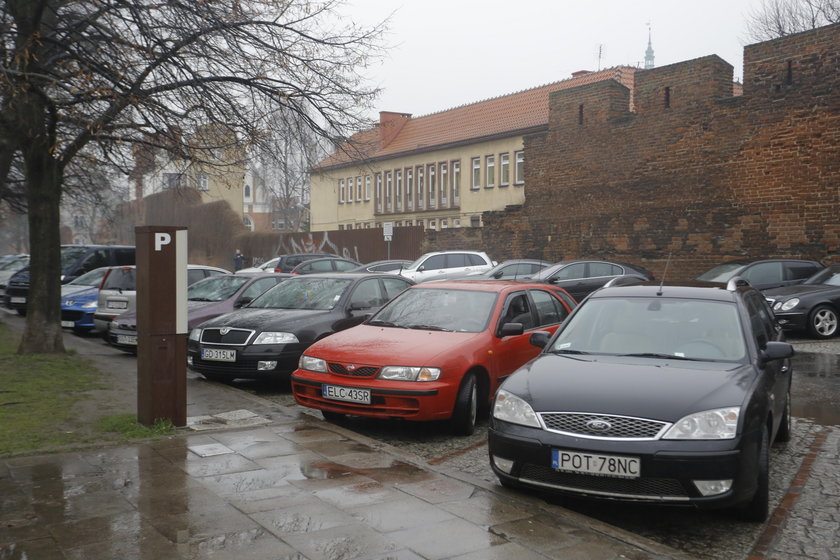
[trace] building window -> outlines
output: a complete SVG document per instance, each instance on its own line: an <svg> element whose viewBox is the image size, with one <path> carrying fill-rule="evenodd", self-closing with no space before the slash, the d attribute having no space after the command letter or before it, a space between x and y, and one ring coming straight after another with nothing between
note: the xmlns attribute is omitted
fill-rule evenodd
<svg viewBox="0 0 840 560"><path fill-rule="evenodd" d="M181 183L181 174L175 173L163 173L162 176L164 185L162 186L166 189L172 189L180 187Z"/></svg>
<svg viewBox="0 0 840 560"><path fill-rule="evenodd" d="M356 179L356 201L361 203L362 199L362 180L361 176L357 176Z"/></svg>
<svg viewBox="0 0 840 560"><path fill-rule="evenodd" d="M413 192L414 188L413 175L413 170L409 168L405 169L406 185L405 191L406 199L406 210L413 210Z"/></svg>
<svg viewBox="0 0 840 560"><path fill-rule="evenodd" d="M405 225L406 226L412 226L412 220L406 220Z"/></svg>
<svg viewBox="0 0 840 560"><path fill-rule="evenodd" d="M418 219L417 222L417 226L420 226L422 228L424 225L424 220L422 219Z"/></svg>
<svg viewBox="0 0 840 560"><path fill-rule="evenodd" d="M452 161L451 193L453 206L459 206L460 202L460 186L461 180L460 165L460 161Z"/></svg>
<svg viewBox="0 0 840 560"><path fill-rule="evenodd" d="M436 175L436 164L429 164L427 168L428 170L428 208L434 208L436 205L436 192L437 188Z"/></svg>
<svg viewBox="0 0 840 560"><path fill-rule="evenodd" d="M481 225L480 220L480 216L476 215L472 215L474 216L470 216L470 226L473 227L478 227Z"/></svg>
<svg viewBox="0 0 840 560"><path fill-rule="evenodd" d="M416 205L417 209L424 209L423 195L425 187L424 170L422 166L418 166L416 169L417 178L416 179L417 183L416 188Z"/></svg>
<svg viewBox="0 0 840 560"><path fill-rule="evenodd" d="M436 220L429 220L428 224L428 228L434 230L436 230L437 224L436 225Z"/></svg>
<svg viewBox="0 0 840 560"><path fill-rule="evenodd" d="M369 229L371 228L371 224L370 222L366 222L365 225L365 229Z"/></svg>
<svg viewBox="0 0 840 560"><path fill-rule="evenodd" d="M392 203L393 205L392 197L393 199L393 173L389 171L385 173L385 182L386 212L391 212L393 208Z"/></svg>
<svg viewBox="0 0 840 560"><path fill-rule="evenodd" d="M440 193L439 198L439 203L441 207L446 207L448 204L448 196L447 196L449 187L448 178L448 165L445 161L439 164L440 174L440 184L439 189Z"/></svg>
<svg viewBox="0 0 840 560"><path fill-rule="evenodd" d="M461 224L460 219L457 218L453 220L453 227L458 228L462 227L461 226Z"/></svg>
<svg viewBox="0 0 840 560"><path fill-rule="evenodd" d="M197 176L197 190L202 191L209 191L209 179L207 174L202 173ZM244 190L244 199L250 199L251 195L250 186L246 184Z"/></svg>
<svg viewBox="0 0 840 560"><path fill-rule="evenodd" d="M509 153L500 153L500 159L499 163L500 167L499 172L499 182L500 186L508 186L510 181L510 162Z"/></svg>
<svg viewBox="0 0 840 560"><path fill-rule="evenodd" d="M441 229L447 229L448 227L448 220L446 219L442 219L441 222L440 227L441 225Z"/></svg>
<svg viewBox="0 0 840 560"><path fill-rule="evenodd" d="M371 176L367 175L368 176L365 176L364 196L364 200L366 201L370 201L371 195Z"/></svg>
<svg viewBox="0 0 840 560"><path fill-rule="evenodd" d="M485 156L485 160L486 174L485 172L486 185L484 185L488 188L495 186L495 155L489 155Z"/></svg>
<svg viewBox="0 0 840 560"><path fill-rule="evenodd" d="M376 212L382 212L382 203L383 199L382 184L382 173L375 173L375 196Z"/></svg>
<svg viewBox="0 0 840 560"><path fill-rule="evenodd" d="M394 172L395 174L395 207L397 211L401 211L403 206L403 170L399 169Z"/></svg>
<svg viewBox="0 0 840 560"><path fill-rule="evenodd" d="M243 219L243 223L248 231L253 232L254 230L254 226L252 221L249 216L244 216Z"/></svg>
<svg viewBox="0 0 840 560"><path fill-rule="evenodd" d="M346 193L345 180L340 178L339 183L339 204L343 204L345 201L345 191Z"/></svg>
<svg viewBox="0 0 840 560"><path fill-rule="evenodd" d="M352 203L354 198L354 180L352 177L348 177L346 181L346 187L347 191L346 196L346 203Z"/></svg>
<svg viewBox="0 0 840 560"><path fill-rule="evenodd" d="M524 151L516 151L515 154L515 184L518 185L524 184Z"/></svg>
<svg viewBox="0 0 840 560"><path fill-rule="evenodd" d="M338 224L338 229L339 231L343 231L344 229L344 225L342 224Z"/></svg>
<svg viewBox="0 0 840 560"><path fill-rule="evenodd" d="M472 175L471 190L478 190L481 186L481 165L480 158L475 157L471 159L472 165Z"/></svg>

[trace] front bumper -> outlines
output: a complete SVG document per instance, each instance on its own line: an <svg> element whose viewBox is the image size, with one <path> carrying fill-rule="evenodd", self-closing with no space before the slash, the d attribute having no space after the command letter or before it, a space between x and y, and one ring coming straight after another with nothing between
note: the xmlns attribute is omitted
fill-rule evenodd
<svg viewBox="0 0 840 560"><path fill-rule="evenodd" d="M784 312L781 311L777 312L773 312L780 326L787 331L802 331L807 330L808 314L804 312Z"/></svg>
<svg viewBox="0 0 840 560"><path fill-rule="evenodd" d="M580 438L512 424L491 419L488 443L491 467L500 480L511 485L581 497L713 508L733 506L748 500L755 492L757 445L736 439L721 441L621 441ZM581 453L640 458L640 475L637 479L565 472L552 468L552 449ZM732 480L732 486L727 492L704 497L693 483L695 481Z"/></svg>
<svg viewBox="0 0 840 560"><path fill-rule="evenodd" d="M188 344L188 367L196 372L219 377L259 379L274 376L288 377L296 368L301 355L308 345L298 344L246 346L199 344L194 341L190 340ZM236 354L235 361L230 362L226 361L204 360L201 356L201 348L224 350L235 350ZM277 362L273 369L260 369L260 362Z"/></svg>

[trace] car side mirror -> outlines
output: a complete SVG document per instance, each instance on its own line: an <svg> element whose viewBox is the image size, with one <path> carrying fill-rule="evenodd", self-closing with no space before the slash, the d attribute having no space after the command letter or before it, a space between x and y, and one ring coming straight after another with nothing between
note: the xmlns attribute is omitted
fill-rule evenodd
<svg viewBox="0 0 840 560"><path fill-rule="evenodd" d="M548 344L548 342L551 337L551 333L547 331L536 331L531 334L529 340L530 344L537 347L541 348L545 348Z"/></svg>
<svg viewBox="0 0 840 560"><path fill-rule="evenodd" d="M766 347L760 351L760 356L762 361L766 362L790 358L795 354L794 348L790 343L772 341L767 343Z"/></svg>
<svg viewBox="0 0 840 560"><path fill-rule="evenodd" d="M492 275L492 278L497 279L501 278L502 274L503 276L503 271L498 271Z"/></svg>
<svg viewBox="0 0 840 560"><path fill-rule="evenodd" d="M247 296L246 296L239 298L234 304L234 308L239 308L244 306L251 302L254 298Z"/></svg>
<svg viewBox="0 0 840 560"><path fill-rule="evenodd" d="M357 301L355 301L350 303L349 307L349 311L354 311L366 309L370 309L372 307L365 302Z"/></svg>
<svg viewBox="0 0 840 560"><path fill-rule="evenodd" d="M423 266L421 266L416 269L418 271L416 272L421 272L425 271L425 267Z"/></svg>
<svg viewBox="0 0 840 560"><path fill-rule="evenodd" d="M514 322L504 323L501 327L499 333L499 337L512 336L516 336L524 334L524 327L522 323Z"/></svg>

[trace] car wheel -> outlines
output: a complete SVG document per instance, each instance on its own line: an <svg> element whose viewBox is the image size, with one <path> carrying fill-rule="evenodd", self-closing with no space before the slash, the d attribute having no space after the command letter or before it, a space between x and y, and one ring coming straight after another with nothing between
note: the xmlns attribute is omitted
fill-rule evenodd
<svg viewBox="0 0 840 560"><path fill-rule="evenodd" d="M761 439L756 466L757 484L755 492L751 500L741 507L738 512L740 518L746 521L757 522L762 522L766 521L769 511L769 435L766 426L762 431Z"/></svg>
<svg viewBox="0 0 840 560"><path fill-rule="evenodd" d="M787 390L786 400L777 432L775 440L776 443L782 443L790 441L792 430L792 421L790 412L791 402L790 389Z"/></svg>
<svg viewBox="0 0 840 560"><path fill-rule="evenodd" d="M325 420L331 423L339 424L346 418L346 414L329 411L323 410L321 412Z"/></svg>
<svg viewBox="0 0 840 560"><path fill-rule="evenodd" d="M831 337L836 335L838 331L838 314L836 310L827 305L819 305L812 310L809 316L809 321L808 325L810 334L816 338L822 339Z"/></svg>
<svg viewBox="0 0 840 560"><path fill-rule="evenodd" d="M471 435L475 430L478 406L478 392L476 380L473 374L469 373L464 376L456 398L452 416L450 420L450 425L453 432L457 435Z"/></svg>

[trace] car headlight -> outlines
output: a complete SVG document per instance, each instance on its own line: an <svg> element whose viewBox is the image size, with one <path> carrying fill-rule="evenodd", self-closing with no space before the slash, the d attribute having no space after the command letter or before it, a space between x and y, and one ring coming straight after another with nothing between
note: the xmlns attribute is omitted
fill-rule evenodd
<svg viewBox="0 0 840 560"><path fill-rule="evenodd" d="M674 424L665 434L662 439L694 440L733 439L736 435L737 424L741 407L730 407L695 413L684 417Z"/></svg>
<svg viewBox="0 0 840 560"><path fill-rule="evenodd" d="M532 407L523 399L512 394L504 390L499 390L496 396L493 408L493 417L499 420L508 422L537 428L541 428L540 422Z"/></svg>
<svg viewBox="0 0 840 560"><path fill-rule="evenodd" d="M792 298L783 302L777 302L774 307L775 310L788 311L794 308L799 304L800 300L799 298Z"/></svg>
<svg viewBox="0 0 840 560"><path fill-rule="evenodd" d="M89 302L83 305L82 306L83 309L95 309L97 306L97 302L95 301L91 301L93 302Z"/></svg>
<svg viewBox="0 0 840 560"><path fill-rule="evenodd" d="M434 381L438 379L441 372L439 368L399 366L385 366L380 371L378 378L387 380L410 381Z"/></svg>
<svg viewBox="0 0 840 560"><path fill-rule="evenodd" d="M293 333L283 332L263 332L257 336L253 344L278 344L295 343L299 342L297 338Z"/></svg>
<svg viewBox="0 0 840 560"><path fill-rule="evenodd" d="M301 369L316 372L327 373L327 368L326 361L322 359L306 355L302 355L299 360L299 369Z"/></svg>
<svg viewBox="0 0 840 560"><path fill-rule="evenodd" d="M200 341L202 331L203 330L199 328L195 328L190 331L189 337L189 341L190 340L197 342L201 342Z"/></svg>

